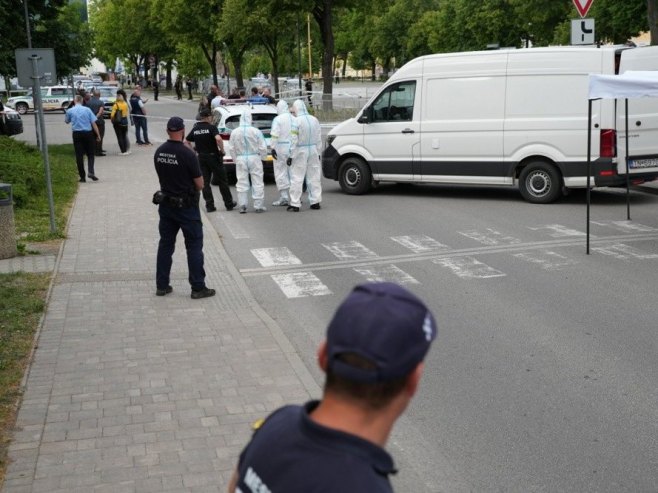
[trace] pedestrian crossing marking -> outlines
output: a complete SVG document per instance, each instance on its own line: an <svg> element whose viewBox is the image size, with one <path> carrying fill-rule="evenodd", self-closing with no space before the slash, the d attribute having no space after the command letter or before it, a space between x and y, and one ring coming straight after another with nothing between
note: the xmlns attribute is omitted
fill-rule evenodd
<svg viewBox="0 0 658 493"><path fill-rule="evenodd" d="M582 237L586 235L586 233L581 231L566 227L562 225L558 224L551 224L538 227L529 227L530 230L536 231L549 230L549 236L554 238L575 237ZM592 238L595 238L594 234L589 236Z"/></svg>
<svg viewBox="0 0 658 493"><path fill-rule="evenodd" d="M628 260L632 258L643 259L654 259L658 258L658 254L651 254L645 253L634 247L622 243L612 244L612 245L597 247L593 247L592 250L601 254L611 256L621 260Z"/></svg>
<svg viewBox="0 0 658 493"><path fill-rule="evenodd" d="M292 253L290 249L286 247L276 247L274 248L267 248L251 249L251 252L261 265L263 267L269 267L291 265L301 265L302 261Z"/></svg>
<svg viewBox="0 0 658 493"><path fill-rule="evenodd" d="M630 221L626 220L622 221L592 221L592 223L601 226L606 226L611 227L620 231L629 233L648 232L654 232L658 231L658 229L653 227Z"/></svg>
<svg viewBox="0 0 658 493"><path fill-rule="evenodd" d="M289 298L299 298L311 296L322 296L332 294L331 290L322 283L320 279L311 272L298 272L287 274L277 274L271 276L285 295Z"/></svg>
<svg viewBox="0 0 658 493"><path fill-rule="evenodd" d="M467 257L456 257L438 258L432 259L432 262L452 270L453 273L462 278L473 279L477 278L482 279L486 278L503 277L507 275L479 261L473 257Z"/></svg>
<svg viewBox="0 0 658 493"><path fill-rule="evenodd" d="M408 236L401 236L391 237L392 240L415 253L422 253L434 251L448 250L449 248L447 245L443 244L432 238L424 235L410 235Z"/></svg>
<svg viewBox="0 0 658 493"><path fill-rule="evenodd" d="M336 242L322 245L340 260L356 260L377 258L378 256L376 253L370 250L362 244L355 241L349 242Z"/></svg>
<svg viewBox="0 0 658 493"><path fill-rule="evenodd" d="M396 266L391 264L387 265L375 266L364 268L353 268L356 272L364 276L368 282L394 282L400 284L421 284L417 280Z"/></svg>
<svg viewBox="0 0 658 493"><path fill-rule="evenodd" d="M504 245L511 245L520 244L522 240L511 236L507 236L491 228L487 228L484 232L473 230L471 231L457 232L461 235L465 236L485 245L489 246Z"/></svg>
<svg viewBox="0 0 658 493"><path fill-rule="evenodd" d="M525 252L514 254L512 255L515 257L531 263L539 265L542 269L550 271L559 270L565 267L575 265L577 262L556 252L545 250L547 251L529 252Z"/></svg>

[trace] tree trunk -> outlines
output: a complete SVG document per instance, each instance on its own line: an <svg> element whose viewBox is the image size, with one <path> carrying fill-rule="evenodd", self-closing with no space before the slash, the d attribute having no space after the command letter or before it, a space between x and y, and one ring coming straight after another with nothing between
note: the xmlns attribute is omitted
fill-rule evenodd
<svg viewBox="0 0 658 493"><path fill-rule="evenodd" d="M332 68L334 47L334 38L332 26L332 0L321 0L312 13L319 26L323 45L322 73L323 87L323 108L326 112L332 109L333 74Z"/></svg>
<svg viewBox="0 0 658 493"><path fill-rule="evenodd" d="M217 45L213 42L209 47L203 43L201 47L207 62L210 65L213 78L213 84L218 86L218 79L217 68L216 63L218 50Z"/></svg>
<svg viewBox="0 0 658 493"><path fill-rule="evenodd" d="M648 18L650 29L650 45L658 45L658 0L647 0L648 10Z"/></svg>
<svg viewBox="0 0 658 493"><path fill-rule="evenodd" d="M373 59L371 63L371 80L374 81L376 80L376 60Z"/></svg>

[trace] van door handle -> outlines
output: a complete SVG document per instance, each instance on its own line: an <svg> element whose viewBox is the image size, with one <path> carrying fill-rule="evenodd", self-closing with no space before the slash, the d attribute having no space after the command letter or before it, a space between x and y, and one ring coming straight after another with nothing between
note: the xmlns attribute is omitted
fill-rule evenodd
<svg viewBox="0 0 658 493"><path fill-rule="evenodd" d="M403 130L402 129L401 133L406 134L411 134L415 133L415 131L411 129L408 128Z"/></svg>

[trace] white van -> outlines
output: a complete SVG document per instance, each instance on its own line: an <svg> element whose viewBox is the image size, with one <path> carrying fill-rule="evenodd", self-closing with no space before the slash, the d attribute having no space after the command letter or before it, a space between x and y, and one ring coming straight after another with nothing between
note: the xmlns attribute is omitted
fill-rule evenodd
<svg viewBox="0 0 658 493"><path fill-rule="evenodd" d="M570 188L586 187L588 100L588 74L620 74L627 70L658 70L658 47L627 48L607 47L561 47L439 54L417 58L401 67L355 117L339 124L329 132L322 160L324 177L339 181L343 192L362 195L379 182L404 182L518 186L524 199L536 203L551 203ZM624 101L600 100L593 103L592 114L592 183L596 186L625 185ZM629 154L655 166L631 169L631 182L638 183L658 178L658 99L629 100Z"/></svg>

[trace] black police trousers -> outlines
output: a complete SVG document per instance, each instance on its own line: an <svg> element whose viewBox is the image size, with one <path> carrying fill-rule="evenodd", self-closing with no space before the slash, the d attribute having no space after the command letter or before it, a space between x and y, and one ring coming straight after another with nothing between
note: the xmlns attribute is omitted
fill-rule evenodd
<svg viewBox="0 0 658 493"><path fill-rule="evenodd" d="M207 208L214 208L214 199L211 188L211 179L213 174L215 175L219 184L219 189L225 206L228 210L233 208L233 198L229 187L227 175L223 162L223 157L216 154L211 154L199 153L199 161L204 180L204 187L202 191L203 197Z"/></svg>

